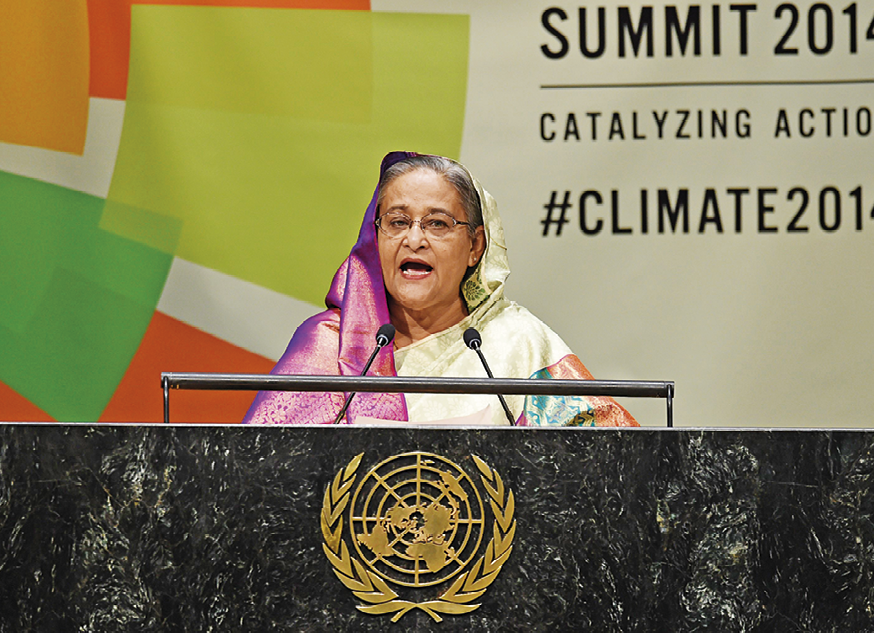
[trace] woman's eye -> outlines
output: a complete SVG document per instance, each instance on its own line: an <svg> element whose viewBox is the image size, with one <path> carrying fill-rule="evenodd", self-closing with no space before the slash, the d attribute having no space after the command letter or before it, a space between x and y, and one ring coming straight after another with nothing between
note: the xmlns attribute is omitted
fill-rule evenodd
<svg viewBox="0 0 874 633"><path fill-rule="evenodd" d="M400 229L408 227L410 224L408 220L402 219L392 219L389 223L391 227Z"/></svg>
<svg viewBox="0 0 874 633"><path fill-rule="evenodd" d="M446 221L437 219L431 219L426 224L427 228L434 230L443 230L449 228L449 225Z"/></svg>

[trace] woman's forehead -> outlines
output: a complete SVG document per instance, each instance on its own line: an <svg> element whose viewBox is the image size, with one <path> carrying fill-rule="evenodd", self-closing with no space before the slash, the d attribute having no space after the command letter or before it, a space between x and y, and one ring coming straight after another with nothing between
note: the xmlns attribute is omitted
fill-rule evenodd
<svg viewBox="0 0 874 633"><path fill-rule="evenodd" d="M380 206L382 211L397 211L407 213L425 214L436 211L442 211L454 216L464 212L459 195L455 188L443 175L427 169L418 169L402 175L392 181L387 185L382 193Z"/></svg>

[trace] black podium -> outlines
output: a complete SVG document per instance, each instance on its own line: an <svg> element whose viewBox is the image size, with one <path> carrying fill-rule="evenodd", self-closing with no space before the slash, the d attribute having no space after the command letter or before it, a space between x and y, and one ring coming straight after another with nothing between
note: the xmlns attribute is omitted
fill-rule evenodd
<svg viewBox="0 0 874 633"><path fill-rule="evenodd" d="M874 631L874 492L874 434L867 431L787 431L656 429L398 428L4 424L0 434L0 631Z"/></svg>

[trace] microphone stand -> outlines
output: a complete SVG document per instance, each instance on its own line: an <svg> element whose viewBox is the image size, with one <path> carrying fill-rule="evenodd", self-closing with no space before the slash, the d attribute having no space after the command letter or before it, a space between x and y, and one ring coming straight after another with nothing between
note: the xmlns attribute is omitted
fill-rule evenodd
<svg viewBox="0 0 874 633"><path fill-rule="evenodd" d="M379 328L376 337L376 345L365 366L360 375L365 376L379 351L393 339L395 334L395 328L390 324L385 324ZM345 414L356 392L352 392L346 399L342 408L332 424L338 424Z"/></svg>
<svg viewBox="0 0 874 633"><path fill-rule="evenodd" d="M482 343L481 337L478 331L473 328L468 328L464 334L464 341L470 349L474 350L478 355L489 378L494 378L487 362L480 348ZM507 418L511 426L515 426L515 422L507 404L502 394L497 394Z"/></svg>

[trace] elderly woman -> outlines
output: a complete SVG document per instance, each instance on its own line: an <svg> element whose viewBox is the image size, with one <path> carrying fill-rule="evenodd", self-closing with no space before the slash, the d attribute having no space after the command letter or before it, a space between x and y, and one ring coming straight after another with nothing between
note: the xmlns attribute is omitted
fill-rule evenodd
<svg viewBox="0 0 874 633"><path fill-rule="evenodd" d="M371 375L478 377L486 375L477 354L466 346L462 334L474 326L482 335L482 350L496 377L591 379L591 374L556 334L524 308L504 298L502 289L509 272L506 248L495 201L459 163L440 157L394 152L383 160L378 188L364 218L356 245L335 275L326 302L328 309L301 324L272 374L360 375L373 348L378 327L389 322L397 329L394 344L383 347L367 374ZM366 419L424 422L476 415L489 424L509 424L506 414L495 395L386 394L358 393L344 416L347 422ZM518 424L553 424L637 426L630 414L610 398L506 396L507 405ZM252 423L332 423L344 405L344 395L327 393L259 392L243 422Z"/></svg>

